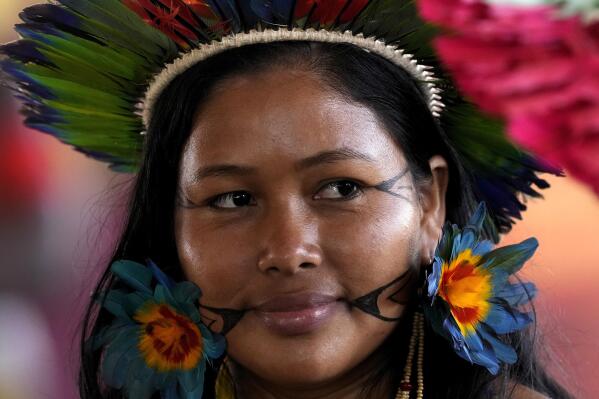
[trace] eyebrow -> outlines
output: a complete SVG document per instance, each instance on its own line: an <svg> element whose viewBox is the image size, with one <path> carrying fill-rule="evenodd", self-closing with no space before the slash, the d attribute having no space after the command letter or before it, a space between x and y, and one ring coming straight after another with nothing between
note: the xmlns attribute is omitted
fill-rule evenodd
<svg viewBox="0 0 599 399"><path fill-rule="evenodd" d="M370 156L366 154L350 148L342 147L334 150L323 151L297 162L296 169L300 170L326 163L333 163L348 160L360 160L372 163L376 162L376 160Z"/></svg>
<svg viewBox="0 0 599 399"><path fill-rule="evenodd" d="M195 173L193 177L193 181L197 182L208 177L229 176L247 176L256 173L256 168L251 167L247 166L243 166L228 164L220 164L218 165L213 165L200 168Z"/></svg>
<svg viewBox="0 0 599 399"><path fill-rule="evenodd" d="M323 164L332 163L349 160L360 160L372 163L377 161L370 156L359 151L345 147L342 147L334 150L326 150L304 159L297 161L295 165L296 170L301 170L311 168ZM217 165L212 165L200 168L194 174L193 180L197 182L208 177L229 176L248 176L256 173L257 169L249 166L229 164L219 164Z"/></svg>

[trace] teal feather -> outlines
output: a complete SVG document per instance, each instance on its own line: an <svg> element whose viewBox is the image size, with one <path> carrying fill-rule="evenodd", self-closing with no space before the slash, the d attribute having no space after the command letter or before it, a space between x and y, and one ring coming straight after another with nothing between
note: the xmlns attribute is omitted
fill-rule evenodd
<svg viewBox="0 0 599 399"><path fill-rule="evenodd" d="M169 289L160 284L157 284L154 290L154 297L158 303L160 303L175 304L175 300L171 293Z"/></svg>
<svg viewBox="0 0 599 399"><path fill-rule="evenodd" d="M123 309L130 315L134 315L138 309L140 309L144 304L153 298L148 294L144 294L136 291L137 292L132 292L127 294L124 299L124 303L122 305Z"/></svg>
<svg viewBox="0 0 599 399"><path fill-rule="evenodd" d="M189 281L184 281L179 283L173 288L172 292L174 297L177 302L182 303L187 301L194 302L201 296L201 289L195 284Z"/></svg>
<svg viewBox="0 0 599 399"><path fill-rule="evenodd" d="M104 327L101 331L91 338L86 342L87 348L93 351L95 351L106 345L114 340L122 331L131 327L131 324L129 320L122 319L116 320L109 326Z"/></svg>
<svg viewBox="0 0 599 399"><path fill-rule="evenodd" d="M197 390L198 386L203 384L204 375L206 362L202 359L201 365L191 370L185 371L179 371L177 376L181 387L187 392L192 392Z"/></svg>
<svg viewBox="0 0 599 399"><path fill-rule="evenodd" d="M133 377L126 387L127 395L127 399L151 399L154 390L153 387L144 380L138 379Z"/></svg>
<svg viewBox="0 0 599 399"><path fill-rule="evenodd" d="M152 292L150 286L152 279L152 274L149 269L135 262L124 260L120 260L113 263L112 264L110 269L112 273L132 288L141 292L151 294Z"/></svg>
<svg viewBox="0 0 599 399"><path fill-rule="evenodd" d="M182 309L192 320L194 322L197 324L201 324L201 318L199 313L198 308L194 303L198 300L194 300L192 303L188 302L180 302L178 303L178 307Z"/></svg>
<svg viewBox="0 0 599 399"><path fill-rule="evenodd" d="M125 307L125 303L127 302L127 295L125 292L118 290L111 290L105 295L102 305L103 307L116 317L125 319L129 319L130 315Z"/></svg>
<svg viewBox="0 0 599 399"><path fill-rule="evenodd" d="M226 343L225 339L221 335L217 335L210 332L210 330L203 325L200 325L200 329L202 332L202 336L210 338L204 340L204 350L208 357L214 359L222 356L224 352L226 347Z"/></svg>
<svg viewBox="0 0 599 399"><path fill-rule="evenodd" d="M102 349L101 375L104 381L109 387L126 392L128 399L142 399L151 397L156 391L160 391L162 395L173 399L194 398L201 397L206 362L221 356L225 347L225 339L219 335L213 335L207 327L202 324L197 302L201 291L190 282L176 283L163 273L159 267L150 262L148 266L130 261L123 260L114 262L110 269L125 287L110 290L100 298L104 309L113 315L113 319L109 327L89 339L86 344L90 351ZM168 322L169 315L148 312L157 308L149 308L161 304L167 304L181 317L190 320L199 328L201 344L194 349L203 351L197 363L189 370L184 370L174 364L172 369L166 370L159 369L155 364L149 365L140 346L141 340L156 339L152 334L157 323ZM136 316L142 312L153 319L143 321ZM168 361L168 355L165 351L163 361Z"/></svg>
<svg viewBox="0 0 599 399"><path fill-rule="evenodd" d="M194 399L201 398L203 394L204 388L204 384L200 384L195 390L191 391L187 391L180 385L179 385L178 390L179 396L180 394L180 399Z"/></svg>
<svg viewBox="0 0 599 399"><path fill-rule="evenodd" d="M122 388L126 380L127 366L138 354L137 343L135 338L136 332L136 328L128 328L120 333L110 344L101 363L102 375L105 381L113 387L118 388Z"/></svg>
<svg viewBox="0 0 599 399"><path fill-rule="evenodd" d="M149 385L149 389L153 390L154 388L152 384L148 384L148 380L150 382L155 374L154 370L147 366L146 362L142 356L139 355L132 359L129 365L129 369L127 375L128 383L129 387L133 381L141 381L148 385Z"/></svg>
<svg viewBox="0 0 599 399"><path fill-rule="evenodd" d="M152 379L153 388L156 390L160 390L164 388L165 386L174 385L175 380L174 380L172 375L168 373L155 373L155 374Z"/></svg>

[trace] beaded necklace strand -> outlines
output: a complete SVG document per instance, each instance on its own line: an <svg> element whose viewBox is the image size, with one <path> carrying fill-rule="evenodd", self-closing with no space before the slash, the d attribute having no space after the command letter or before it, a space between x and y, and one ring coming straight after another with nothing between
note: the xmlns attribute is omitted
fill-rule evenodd
<svg viewBox="0 0 599 399"><path fill-rule="evenodd" d="M424 354L424 320L422 314L416 312L414 316L408 352L405 363L403 376L394 399L410 399L414 386L412 382L412 372L414 368L414 356L417 349L416 366L416 383L415 385L416 399L422 399L424 390L423 366Z"/></svg>

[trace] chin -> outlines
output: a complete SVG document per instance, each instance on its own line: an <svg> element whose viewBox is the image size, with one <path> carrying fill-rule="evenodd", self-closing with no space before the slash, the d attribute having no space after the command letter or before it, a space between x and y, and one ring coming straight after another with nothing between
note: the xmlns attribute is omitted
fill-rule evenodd
<svg viewBox="0 0 599 399"><path fill-rule="evenodd" d="M336 358L325 358L320 354L300 353L287 352L282 356L278 356L279 354L268 355L247 364L237 359L232 355L231 357L244 368L251 371L255 376L272 384L282 386L304 388L311 386L317 386L338 378L354 366L343 355Z"/></svg>
<svg viewBox="0 0 599 399"><path fill-rule="evenodd" d="M392 329L391 325L368 319L367 324L374 323L380 328L364 329L364 323L355 324L349 320L342 317L336 321L309 333L287 336L274 333L251 322L250 318L243 321L233 330L228 338L229 343L228 354L241 367L257 377L272 384L294 387L316 386L344 376L366 359L379 347Z"/></svg>

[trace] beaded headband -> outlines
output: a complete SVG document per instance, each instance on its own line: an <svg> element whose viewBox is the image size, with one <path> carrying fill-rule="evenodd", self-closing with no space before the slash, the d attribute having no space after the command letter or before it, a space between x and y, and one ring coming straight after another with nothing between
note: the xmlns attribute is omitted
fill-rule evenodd
<svg viewBox="0 0 599 399"><path fill-rule="evenodd" d="M362 34L355 35L350 31L343 32L311 29L304 30L295 28L291 30L283 29L276 30L268 29L262 31L252 30L247 33L240 33L224 37L219 41L203 44L198 48L186 53L163 69L150 85L145 97L143 112L144 123L147 128L156 101L164 89L179 75L197 63L227 50L253 44L287 41L305 41L331 43L342 43L351 44L373 53L378 54L406 70L419 83L432 114L436 117L440 116L443 106L440 95L441 90L434 86L435 79L432 72L432 68L418 63L411 54L406 53L403 49L393 45L386 45L383 40L372 38L367 38Z"/></svg>

